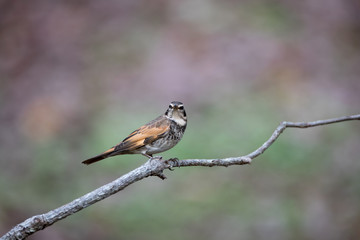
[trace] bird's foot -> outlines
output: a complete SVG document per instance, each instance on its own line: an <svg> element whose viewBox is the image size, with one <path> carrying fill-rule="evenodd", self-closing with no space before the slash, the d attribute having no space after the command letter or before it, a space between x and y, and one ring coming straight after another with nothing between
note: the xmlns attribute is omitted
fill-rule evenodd
<svg viewBox="0 0 360 240"><path fill-rule="evenodd" d="M180 167L179 159L177 158L171 158L167 160L165 160L165 162L168 166L168 168L170 171L174 171L174 169L172 168L170 163L168 162L173 162L172 166L175 167Z"/></svg>
<svg viewBox="0 0 360 240"><path fill-rule="evenodd" d="M174 167L180 167L180 160L179 159L175 157L176 158L171 158L167 161L170 161L174 163L174 165L173 163Z"/></svg>

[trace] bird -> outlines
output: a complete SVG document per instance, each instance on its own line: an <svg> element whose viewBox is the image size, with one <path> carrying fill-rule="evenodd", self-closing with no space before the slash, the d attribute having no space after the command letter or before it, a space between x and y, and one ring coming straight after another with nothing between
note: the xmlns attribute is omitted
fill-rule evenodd
<svg viewBox="0 0 360 240"><path fill-rule="evenodd" d="M183 103L178 101L172 101L164 114L142 126L131 133L123 140L118 144L98 155L84 161L81 163L88 165L113 156L127 154L141 154L147 157L151 160L154 154L160 153L170 149L176 145L183 137L187 124L187 118Z"/></svg>

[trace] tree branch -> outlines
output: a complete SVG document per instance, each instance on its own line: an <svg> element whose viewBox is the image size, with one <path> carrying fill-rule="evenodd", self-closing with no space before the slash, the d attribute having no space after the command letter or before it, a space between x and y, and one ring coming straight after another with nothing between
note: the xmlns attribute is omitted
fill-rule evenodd
<svg viewBox="0 0 360 240"><path fill-rule="evenodd" d="M175 159L163 160L150 160L139 167L115 180L81 197L76 199L69 203L46 213L34 216L17 225L6 234L0 238L0 240L17 239L24 239L28 236L53 224L58 221L71 215L124 189L131 184L141 180L150 176L159 176L162 180L166 178L163 172L166 169L171 169L173 167L200 166L205 166L209 167L218 166L225 166L250 164L253 159L260 155L273 144L283 131L287 128L306 128L346 121L356 120L360 120L360 114L350 116L310 122L282 122L275 130L269 139L259 148L245 156L235 157L220 159L195 159L179 160Z"/></svg>

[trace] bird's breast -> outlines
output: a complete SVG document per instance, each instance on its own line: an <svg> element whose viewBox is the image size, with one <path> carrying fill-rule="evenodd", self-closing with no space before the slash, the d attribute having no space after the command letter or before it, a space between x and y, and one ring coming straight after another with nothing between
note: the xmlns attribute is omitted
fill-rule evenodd
<svg viewBox="0 0 360 240"><path fill-rule="evenodd" d="M163 137L158 139L150 144L146 146L148 155L149 154L153 154L162 152L167 150L175 146L181 139L183 135L185 130L185 126L180 126L174 123L172 123L169 132Z"/></svg>

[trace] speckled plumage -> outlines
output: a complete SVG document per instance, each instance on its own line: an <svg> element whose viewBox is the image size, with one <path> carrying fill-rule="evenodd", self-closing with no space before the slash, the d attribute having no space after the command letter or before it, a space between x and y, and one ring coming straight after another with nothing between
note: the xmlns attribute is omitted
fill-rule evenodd
<svg viewBox="0 0 360 240"><path fill-rule="evenodd" d="M127 154L141 154L148 157L152 157L152 155L158 153L168 150L176 145L182 139L187 123L187 118L182 102L175 101L170 103L169 107L165 113L165 114L153 120L134 131L120 143L101 154L83 161L84 164L90 164L112 156Z"/></svg>

